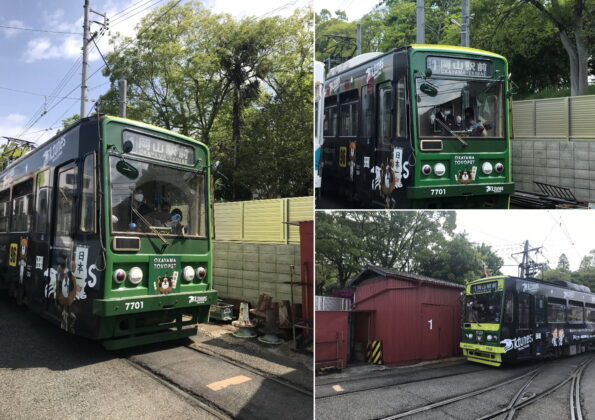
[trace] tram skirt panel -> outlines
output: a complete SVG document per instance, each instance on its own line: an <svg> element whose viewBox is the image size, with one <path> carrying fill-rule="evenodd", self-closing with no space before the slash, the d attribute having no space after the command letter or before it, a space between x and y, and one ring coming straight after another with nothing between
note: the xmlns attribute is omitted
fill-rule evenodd
<svg viewBox="0 0 595 420"><path fill-rule="evenodd" d="M382 352L382 342L378 340L373 340L368 343L367 350L367 360L369 363L383 365Z"/></svg>

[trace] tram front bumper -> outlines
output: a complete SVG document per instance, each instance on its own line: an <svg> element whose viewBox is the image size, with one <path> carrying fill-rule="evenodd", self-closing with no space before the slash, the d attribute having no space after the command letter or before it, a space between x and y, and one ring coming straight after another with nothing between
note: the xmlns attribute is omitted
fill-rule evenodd
<svg viewBox="0 0 595 420"><path fill-rule="evenodd" d="M462 185L442 185L420 186L409 187L407 190L407 198L412 199L441 198L467 196L485 196L508 195L514 193L514 182L508 182L504 183L500 182L494 183L485 183Z"/></svg>
<svg viewBox="0 0 595 420"><path fill-rule="evenodd" d="M204 291L177 293L166 295L142 296L108 299L98 299L94 301L93 311L95 315L103 317L118 316L146 312L162 311L173 309L190 309L215 304L217 300L217 293L214 289L208 291Z"/></svg>
<svg viewBox="0 0 595 420"><path fill-rule="evenodd" d="M501 355L505 353L505 347L498 347L475 344L461 342L460 346L463 350L463 355L470 361L495 366L500 366L503 360Z"/></svg>

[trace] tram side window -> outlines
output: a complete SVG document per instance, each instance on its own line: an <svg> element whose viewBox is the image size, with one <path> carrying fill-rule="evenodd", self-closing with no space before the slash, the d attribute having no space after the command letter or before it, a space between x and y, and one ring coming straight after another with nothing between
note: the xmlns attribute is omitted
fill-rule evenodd
<svg viewBox="0 0 595 420"><path fill-rule="evenodd" d="M13 232L29 232L31 225L33 210L33 178L18 184L13 187L12 216L10 230Z"/></svg>
<svg viewBox="0 0 595 420"><path fill-rule="evenodd" d="M397 87L397 110L396 133L397 137L403 138L407 137L407 123L405 95L405 78L403 77L398 80Z"/></svg>
<svg viewBox="0 0 595 420"><path fill-rule="evenodd" d="M345 137L352 137L357 135L358 131L358 90L353 90L342 94L341 95L339 135Z"/></svg>
<svg viewBox="0 0 595 420"><path fill-rule="evenodd" d="M95 185L95 163L94 154L90 154L85 157L83 166L82 181L81 212L80 230L84 232L95 232Z"/></svg>
<svg viewBox="0 0 595 420"><path fill-rule="evenodd" d="M60 173L58 179L58 196L56 206L56 226L55 228L56 240L61 246L71 242L65 238L69 238L71 234L72 223L74 215L74 194L76 186L76 168L70 168L61 172Z"/></svg>
<svg viewBox="0 0 595 420"><path fill-rule="evenodd" d="M545 323L546 318L545 317L545 299L543 296L539 296L537 297L536 298L535 317L535 321L538 325L539 324Z"/></svg>
<svg viewBox="0 0 595 420"><path fill-rule="evenodd" d="M530 328L530 305L531 295L526 294L522 293L523 294L519 294L519 321L518 328Z"/></svg>
<svg viewBox="0 0 595 420"><path fill-rule="evenodd" d="M385 83L380 87L379 91L378 122L378 132L379 146L382 148L390 148L392 120L392 88L390 83Z"/></svg>
<svg viewBox="0 0 595 420"><path fill-rule="evenodd" d="M561 299L552 298L548 298L548 306L547 315L548 323L566 323L566 310L565 301Z"/></svg>
<svg viewBox="0 0 595 420"><path fill-rule="evenodd" d="M584 320L584 313L583 308L581 302L571 301L570 300L568 308L568 323L582 323Z"/></svg>
<svg viewBox="0 0 595 420"><path fill-rule="evenodd" d="M514 301L513 296L511 293L507 293L505 297L503 322L506 323L512 323L514 319Z"/></svg>
<svg viewBox="0 0 595 420"><path fill-rule="evenodd" d="M0 232L7 232L9 220L9 209L10 189L7 189L0 192Z"/></svg>
<svg viewBox="0 0 595 420"><path fill-rule="evenodd" d="M374 85L370 84L362 87L361 92L362 114L362 136L368 138L373 136L374 120Z"/></svg>
<svg viewBox="0 0 595 420"><path fill-rule="evenodd" d="M47 233L47 228L49 217L50 206L49 205L49 170L46 170L37 174L36 183L37 192L36 195L36 209L35 232L38 233Z"/></svg>
<svg viewBox="0 0 595 420"><path fill-rule="evenodd" d="M586 304L585 311L585 320L588 322L595 323L595 305L591 304Z"/></svg>
<svg viewBox="0 0 595 420"><path fill-rule="evenodd" d="M325 99L324 124L323 127L323 135L326 137L336 137L337 133L338 117L338 112L336 104L337 101L336 96L331 96L326 98Z"/></svg>

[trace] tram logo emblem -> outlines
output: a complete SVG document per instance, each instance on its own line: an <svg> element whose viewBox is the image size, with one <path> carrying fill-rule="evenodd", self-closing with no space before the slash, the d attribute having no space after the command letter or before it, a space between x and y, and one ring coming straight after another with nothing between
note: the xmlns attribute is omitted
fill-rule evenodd
<svg viewBox="0 0 595 420"><path fill-rule="evenodd" d="M500 193L504 191L504 186L493 186L489 185L487 186L486 187L486 192Z"/></svg>
<svg viewBox="0 0 595 420"><path fill-rule="evenodd" d="M468 169L463 169L458 171L455 175L455 179L458 183L463 184L468 184L475 180L477 171L477 167L473 166L470 170Z"/></svg>
<svg viewBox="0 0 595 420"><path fill-rule="evenodd" d="M522 350L528 348L533 341L533 336L530 334L525 336L512 339L504 339L499 343L504 344L504 352L506 353L511 350Z"/></svg>
<svg viewBox="0 0 595 420"><path fill-rule="evenodd" d="M522 283L522 291L523 293L530 292L534 292L538 291L539 287L539 285L535 283Z"/></svg>

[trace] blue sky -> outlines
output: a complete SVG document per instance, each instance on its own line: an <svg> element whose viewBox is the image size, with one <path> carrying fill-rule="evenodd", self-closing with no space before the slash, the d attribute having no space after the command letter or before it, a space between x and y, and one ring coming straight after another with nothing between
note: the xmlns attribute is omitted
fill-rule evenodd
<svg viewBox="0 0 595 420"><path fill-rule="evenodd" d="M80 111L80 84L81 80L80 61L82 41L83 0L32 0L22 1L0 0L0 25L63 32L71 32L75 34L63 34L0 28L0 136L18 136L39 143L50 137L61 127L62 120ZM91 7L111 18L110 30L112 34L119 32L125 35L133 35L135 25L150 11L167 3L167 0L91 0ZM204 0L204 6L218 13L231 13L234 17L288 15L296 8L311 5L311 0L279 0L258 2L241 0ZM88 80L89 99L96 99L109 88L109 81L99 71ZM95 49L90 55L89 76L104 64ZM111 50L108 33L99 40L98 45L104 55ZM66 99L48 97L44 99L43 95L50 95L72 68L72 74L66 78L63 88L55 95ZM48 112L24 133L24 129L33 118L44 111L44 105ZM119 20L116 14L127 9L128 14L122 13ZM100 27L94 24L91 30L96 30ZM12 90L18 90L32 93L16 92ZM89 102L87 109L91 108L93 104ZM101 20L98 15L92 20Z"/></svg>

